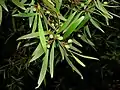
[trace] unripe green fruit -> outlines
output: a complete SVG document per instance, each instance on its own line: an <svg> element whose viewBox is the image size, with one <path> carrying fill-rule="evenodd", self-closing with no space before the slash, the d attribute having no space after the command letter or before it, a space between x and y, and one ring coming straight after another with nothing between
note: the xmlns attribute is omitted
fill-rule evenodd
<svg viewBox="0 0 120 90"><path fill-rule="evenodd" d="M53 35L51 33L49 37L51 39L53 39Z"/></svg>
<svg viewBox="0 0 120 90"><path fill-rule="evenodd" d="M71 38L70 40L69 38L68 43L72 43L73 42Z"/></svg>
<svg viewBox="0 0 120 90"><path fill-rule="evenodd" d="M79 34L76 36L81 37L81 35Z"/></svg>
<svg viewBox="0 0 120 90"><path fill-rule="evenodd" d="M57 38L59 39L57 40L63 40L63 37L61 36Z"/></svg>
<svg viewBox="0 0 120 90"><path fill-rule="evenodd" d="M59 39L60 35L61 34L59 34L55 36L57 36Z"/></svg>
<svg viewBox="0 0 120 90"><path fill-rule="evenodd" d="M50 48L50 45L48 43L47 48Z"/></svg>
<svg viewBox="0 0 120 90"><path fill-rule="evenodd" d="M104 2L105 5L109 4L107 3L109 2Z"/></svg>
<svg viewBox="0 0 120 90"><path fill-rule="evenodd" d="M81 7L84 7L85 4L83 3L81 3Z"/></svg>
<svg viewBox="0 0 120 90"><path fill-rule="evenodd" d="M65 48L69 49L71 47L69 45L65 45Z"/></svg>

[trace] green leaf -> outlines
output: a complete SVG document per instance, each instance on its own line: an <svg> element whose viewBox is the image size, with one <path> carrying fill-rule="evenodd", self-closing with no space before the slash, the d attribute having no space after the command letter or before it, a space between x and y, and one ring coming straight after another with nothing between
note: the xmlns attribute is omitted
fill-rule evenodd
<svg viewBox="0 0 120 90"><path fill-rule="evenodd" d="M41 19L39 14L39 17L38 28L40 41L44 51L46 53L47 48L46 43L45 33L43 29Z"/></svg>
<svg viewBox="0 0 120 90"><path fill-rule="evenodd" d="M83 47L79 42L74 39L73 38L73 43L81 47Z"/></svg>
<svg viewBox="0 0 120 90"><path fill-rule="evenodd" d="M81 39L85 42L92 46L96 46L84 35L82 35Z"/></svg>
<svg viewBox="0 0 120 90"><path fill-rule="evenodd" d="M43 59L42 67L40 73L40 75L38 81L38 86L35 88L39 88L39 87L42 83L45 78L45 76L47 71L48 61L48 57L49 51L48 48L45 56Z"/></svg>
<svg viewBox="0 0 120 90"><path fill-rule="evenodd" d="M24 10L26 10L25 6L24 8L24 3L23 3L18 0L12 0L12 2L20 8Z"/></svg>
<svg viewBox="0 0 120 90"><path fill-rule="evenodd" d="M50 53L50 63L49 61L50 70L51 78L53 78L54 70L54 53L55 41L54 41L52 45L52 47Z"/></svg>
<svg viewBox="0 0 120 90"><path fill-rule="evenodd" d="M55 10L54 5L52 1L50 0L42 0L44 4L52 10L52 11L56 12L56 8Z"/></svg>
<svg viewBox="0 0 120 90"><path fill-rule="evenodd" d="M56 8L57 12L61 12L59 11L62 4L62 0L55 0L56 4Z"/></svg>
<svg viewBox="0 0 120 90"><path fill-rule="evenodd" d="M26 3L28 1L26 0L21 0L22 3Z"/></svg>
<svg viewBox="0 0 120 90"><path fill-rule="evenodd" d="M20 14L15 14L11 16L18 17L32 17L36 15L36 13L18 13Z"/></svg>
<svg viewBox="0 0 120 90"><path fill-rule="evenodd" d="M26 47L36 44L38 42L30 42L32 43L27 43L23 46Z"/></svg>
<svg viewBox="0 0 120 90"><path fill-rule="evenodd" d="M77 72L81 77L82 80L83 78L83 77L79 70L77 69L69 59L66 54L65 57L67 62L71 67L75 72L76 70L76 74Z"/></svg>
<svg viewBox="0 0 120 90"><path fill-rule="evenodd" d="M30 17L29 18L29 27L31 28L33 22L34 16ZM33 8L31 8L29 13L33 13Z"/></svg>
<svg viewBox="0 0 120 90"><path fill-rule="evenodd" d="M70 23L71 21L74 17L76 13L75 11L74 13L69 16L66 22L63 23L63 24L59 29L57 33L59 33L66 29Z"/></svg>
<svg viewBox="0 0 120 90"><path fill-rule="evenodd" d="M37 16L36 14L33 25L32 32L36 32L35 31L37 27Z"/></svg>
<svg viewBox="0 0 120 90"><path fill-rule="evenodd" d="M64 52L61 46L59 44L59 48L62 56L62 60L64 60Z"/></svg>
<svg viewBox="0 0 120 90"><path fill-rule="evenodd" d="M90 38L91 38L91 34L88 26L89 25L85 26L85 29Z"/></svg>
<svg viewBox="0 0 120 90"><path fill-rule="evenodd" d="M1 26L2 18L2 7L0 5L0 24Z"/></svg>
<svg viewBox="0 0 120 90"><path fill-rule="evenodd" d="M83 58L91 59L96 60L100 60L97 58L88 56L82 55L78 53L74 52L71 52Z"/></svg>
<svg viewBox="0 0 120 90"><path fill-rule="evenodd" d="M17 40L28 39L35 38L39 36L39 32L36 32L32 33L19 37Z"/></svg>
<svg viewBox="0 0 120 90"><path fill-rule="evenodd" d="M76 27L83 21L84 17L85 16L82 16L77 20L68 28L63 36L64 39L68 38L73 31L75 31Z"/></svg>
<svg viewBox="0 0 120 90"><path fill-rule="evenodd" d="M91 19L90 18L91 23L98 29L104 33L105 33L101 28L97 22L95 20Z"/></svg>
<svg viewBox="0 0 120 90"><path fill-rule="evenodd" d="M87 14L86 14L83 21L80 23L78 27L75 31L77 31L85 25L90 19L89 15Z"/></svg>
<svg viewBox="0 0 120 90"><path fill-rule="evenodd" d="M0 0L0 5L7 11L8 11L7 6L5 4L5 0Z"/></svg>
<svg viewBox="0 0 120 90"><path fill-rule="evenodd" d="M82 53L79 49L73 46L70 46L70 49L77 52Z"/></svg>
<svg viewBox="0 0 120 90"><path fill-rule="evenodd" d="M80 53L79 57L80 56L84 58L91 59L98 60L100 59L88 56L82 55Z"/></svg>
<svg viewBox="0 0 120 90"><path fill-rule="evenodd" d="M120 16L114 13L110 12L109 11L110 14L118 18L120 18Z"/></svg>
<svg viewBox="0 0 120 90"><path fill-rule="evenodd" d="M77 62L78 63L82 66L84 67L87 66L76 57L72 54L72 56Z"/></svg>
<svg viewBox="0 0 120 90"><path fill-rule="evenodd" d="M83 12L79 13L74 17L72 21L66 29L65 31L64 29L64 33L74 22L75 24L76 20L78 20L80 16L82 13Z"/></svg>
<svg viewBox="0 0 120 90"><path fill-rule="evenodd" d="M33 56L31 60L29 61L32 62L41 57L44 53L44 51L40 43L35 50L32 55Z"/></svg>

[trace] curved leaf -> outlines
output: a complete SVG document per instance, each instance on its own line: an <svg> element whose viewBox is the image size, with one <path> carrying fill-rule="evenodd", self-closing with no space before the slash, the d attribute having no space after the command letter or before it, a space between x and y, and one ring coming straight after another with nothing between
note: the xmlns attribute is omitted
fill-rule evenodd
<svg viewBox="0 0 120 90"><path fill-rule="evenodd" d="M71 67L75 72L76 70L76 74L77 72L81 77L82 80L83 78L83 77L79 70L76 68L66 55L65 56L67 62Z"/></svg>
<svg viewBox="0 0 120 90"><path fill-rule="evenodd" d="M38 86L35 88L39 88L39 87L42 83L45 78L45 76L47 71L48 61L48 56L49 52L48 48L45 56L44 55L42 66L40 73L40 75L38 81Z"/></svg>
<svg viewBox="0 0 120 90"><path fill-rule="evenodd" d="M28 39L35 38L39 36L39 32L34 32L36 33L31 33L20 37L16 40Z"/></svg>
<svg viewBox="0 0 120 90"><path fill-rule="evenodd" d="M36 60L36 59L40 58L40 55L41 57L44 53L43 49L40 43L35 50L32 55L33 56L31 60L29 61L32 62Z"/></svg>
<svg viewBox="0 0 120 90"><path fill-rule="evenodd" d="M24 10L26 10L25 6L24 8L24 3L23 3L18 0L12 0L13 3L19 7Z"/></svg>

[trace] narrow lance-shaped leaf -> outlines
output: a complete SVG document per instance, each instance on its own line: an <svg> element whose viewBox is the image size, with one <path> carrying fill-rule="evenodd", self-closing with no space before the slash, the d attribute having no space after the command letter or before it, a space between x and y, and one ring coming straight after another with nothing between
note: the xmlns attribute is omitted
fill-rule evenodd
<svg viewBox="0 0 120 90"><path fill-rule="evenodd" d="M45 32L44 32L41 20L40 15L39 16L38 28L40 41L44 51L46 54L46 50L47 48L46 43Z"/></svg>
<svg viewBox="0 0 120 90"><path fill-rule="evenodd" d="M95 46L94 43L91 42L85 35L85 34L81 36L81 39L85 42L92 46Z"/></svg>
<svg viewBox="0 0 120 90"><path fill-rule="evenodd" d="M64 52L61 46L59 44L60 53L61 51L62 60L64 60Z"/></svg>
<svg viewBox="0 0 120 90"><path fill-rule="evenodd" d="M72 21L69 25L64 31L65 33L66 31L73 23L77 21L82 13L83 12L79 13L74 17Z"/></svg>
<svg viewBox="0 0 120 90"><path fill-rule="evenodd" d="M55 0L56 4L57 13L58 11L59 13L60 8L62 4L62 0Z"/></svg>
<svg viewBox="0 0 120 90"><path fill-rule="evenodd" d="M42 0L44 4L52 10L56 12L56 8L55 10L54 5L52 1L50 0Z"/></svg>
<svg viewBox="0 0 120 90"><path fill-rule="evenodd" d="M2 7L0 5L0 24L1 26L2 18Z"/></svg>
<svg viewBox="0 0 120 90"><path fill-rule="evenodd" d="M73 46L70 46L70 49L77 52L82 53L79 49Z"/></svg>
<svg viewBox="0 0 120 90"><path fill-rule="evenodd" d="M73 38L73 43L81 47L83 47L79 42L74 39Z"/></svg>
<svg viewBox="0 0 120 90"><path fill-rule="evenodd" d="M30 17L29 18L29 27L31 28L33 22L34 16ZM33 13L33 8L31 8L30 13Z"/></svg>
<svg viewBox="0 0 120 90"><path fill-rule="evenodd" d="M78 59L77 57L72 54L73 57L78 63L79 64L84 67L85 67L85 64Z"/></svg>
<svg viewBox="0 0 120 90"><path fill-rule="evenodd" d="M105 33L101 28L97 22L95 20L91 19L90 18L91 23L98 29L104 33Z"/></svg>
<svg viewBox="0 0 120 90"><path fill-rule="evenodd" d="M32 55L33 56L31 60L29 61L32 62L41 57L44 53L44 51L40 43L39 44L35 50Z"/></svg>
<svg viewBox="0 0 120 90"><path fill-rule="evenodd" d="M83 77L79 70L77 69L69 59L66 54L65 57L67 62L71 67L75 72L76 70L76 74L77 72L81 77L82 80L83 78Z"/></svg>
<svg viewBox="0 0 120 90"><path fill-rule="evenodd" d="M45 77L47 70L48 62L48 58L49 50L47 48L47 51L43 59L42 67L40 73L40 75L38 81L38 86L35 88L39 88L45 78Z"/></svg>
<svg viewBox="0 0 120 90"><path fill-rule="evenodd" d="M83 21L80 23L78 27L75 31L77 31L85 25L90 19L91 18L87 15L89 14L86 14Z"/></svg>
<svg viewBox="0 0 120 90"><path fill-rule="evenodd" d="M54 70L54 53L55 41L54 41L52 45L52 47L50 53L50 59L49 64L50 70L51 78L53 78Z"/></svg>
<svg viewBox="0 0 120 90"><path fill-rule="evenodd" d="M63 24L59 29L57 33L59 33L66 29L73 18L75 16L76 12L75 12L69 16L66 22L63 23Z"/></svg>
<svg viewBox="0 0 120 90"><path fill-rule="evenodd" d="M70 36L70 35L74 30L75 32L76 27L83 21L84 17L85 16L81 16L81 17L68 28L63 36L64 40L65 39L69 36Z"/></svg>
<svg viewBox="0 0 120 90"><path fill-rule="evenodd" d="M19 37L17 40L27 39L36 38L39 36L39 32L36 32L32 33Z"/></svg>
<svg viewBox="0 0 120 90"><path fill-rule="evenodd" d="M24 3L23 3L18 0L12 0L13 3L19 7L24 10L26 10L25 6L24 8Z"/></svg>
<svg viewBox="0 0 120 90"><path fill-rule="evenodd" d="M33 24L32 33L35 32L35 31L37 27L37 15L35 15L34 23Z"/></svg>
<svg viewBox="0 0 120 90"><path fill-rule="evenodd" d="M5 0L0 0L0 5L7 11L8 11L7 6L5 4Z"/></svg>
<svg viewBox="0 0 120 90"><path fill-rule="evenodd" d="M88 26L89 25L85 26L85 29L90 38L91 38L91 34Z"/></svg>
<svg viewBox="0 0 120 90"><path fill-rule="evenodd" d="M74 52L71 52L81 57L89 59L100 60L97 58L88 56L82 55L78 53Z"/></svg>
<svg viewBox="0 0 120 90"><path fill-rule="evenodd" d="M18 17L32 17L36 15L36 13L18 13L20 14L15 14L11 16Z"/></svg>

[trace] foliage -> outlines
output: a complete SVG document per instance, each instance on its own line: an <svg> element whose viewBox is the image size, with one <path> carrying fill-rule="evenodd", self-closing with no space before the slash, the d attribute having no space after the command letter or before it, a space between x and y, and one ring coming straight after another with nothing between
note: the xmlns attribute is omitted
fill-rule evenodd
<svg viewBox="0 0 120 90"><path fill-rule="evenodd" d="M12 0L12 1L17 7L12 11L13 17L20 17L25 18L26 22L28 19L29 27L31 30L31 32L16 39L20 41L20 43L24 42L29 42L31 39L31 42L24 45L24 46L28 46L30 47L34 45L37 45L31 56L31 58L28 63L38 62L42 62L42 64L38 81L38 86L35 88L39 88L45 78L47 71L50 73L52 79L54 75L54 69L56 64L65 60L73 70L81 76L81 79L83 79L83 76L74 64L76 62L82 66L84 67L86 66L80 59L79 61L79 57L90 59L99 60L98 58L87 56L82 54L82 52L79 48L85 47L76 39L75 35L77 34L77 38L88 44L92 47L94 48L94 44L91 40L92 35L90 30L90 26L92 25L102 32L105 33L105 32L101 27L101 25L108 26L109 24L109 19L113 19L113 15L114 16L120 17L119 16L110 12L105 8L109 6L109 2L102 1L98 0L83 0L79 1L75 0L68 1L56 0L42 0L38 1L30 0L32 1L24 0ZM2 6L7 12L8 10L5 4L5 1L0 1L0 22L2 22ZM66 9L65 13L61 11L65 10L63 9ZM99 18L103 19L103 21L98 19ZM102 23L105 22L107 23Z"/></svg>

